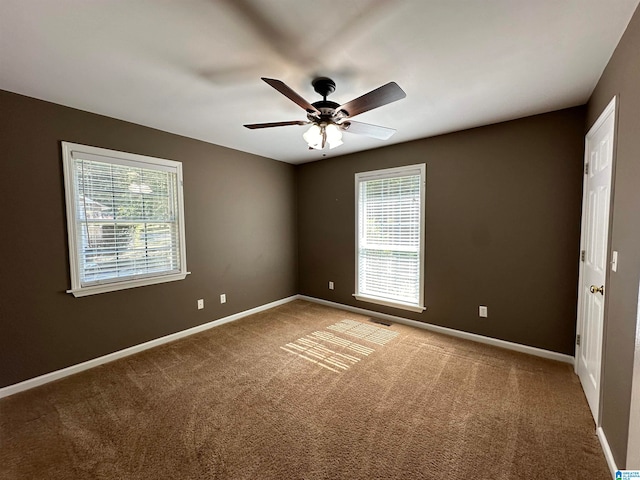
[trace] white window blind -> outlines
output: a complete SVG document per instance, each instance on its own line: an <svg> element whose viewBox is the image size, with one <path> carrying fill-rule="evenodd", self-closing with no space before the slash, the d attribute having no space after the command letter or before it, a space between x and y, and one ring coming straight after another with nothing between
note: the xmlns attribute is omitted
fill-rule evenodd
<svg viewBox="0 0 640 480"><path fill-rule="evenodd" d="M356 297L362 300L390 305L417 311L423 311L424 203L424 183L425 165L413 166L356 174L357 218L357 266Z"/></svg>
<svg viewBox="0 0 640 480"><path fill-rule="evenodd" d="M186 275L183 220L181 163L177 162L71 144L63 142L70 247L72 286L71 293L78 296L180 279Z"/></svg>

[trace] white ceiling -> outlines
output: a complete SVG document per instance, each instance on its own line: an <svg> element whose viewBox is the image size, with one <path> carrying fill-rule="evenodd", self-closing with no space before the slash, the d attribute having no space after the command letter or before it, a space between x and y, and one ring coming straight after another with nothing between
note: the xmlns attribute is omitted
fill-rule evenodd
<svg viewBox="0 0 640 480"><path fill-rule="evenodd" d="M270 0L0 0L0 88L287 162L300 163L401 142L583 104L588 99L640 0L437 0L409 1L375 0L328 1ZM301 136L307 127L294 126L248 131L242 124L305 119L305 111L260 80L261 75L282 80L312 103L320 99L309 83L317 75L329 76L337 82L337 90L329 99L341 104L392 80L407 92L407 98L360 115L355 119L399 130L388 142L346 133L343 145L333 150L309 151Z"/></svg>

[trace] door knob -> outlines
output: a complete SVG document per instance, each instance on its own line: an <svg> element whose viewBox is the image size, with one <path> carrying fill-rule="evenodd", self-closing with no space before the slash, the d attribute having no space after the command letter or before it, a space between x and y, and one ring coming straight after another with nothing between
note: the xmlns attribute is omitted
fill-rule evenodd
<svg viewBox="0 0 640 480"><path fill-rule="evenodd" d="M590 291L591 293L595 293L599 292L602 296L604 293L604 287L603 285L599 287L595 286L596 285L591 285L590 287Z"/></svg>

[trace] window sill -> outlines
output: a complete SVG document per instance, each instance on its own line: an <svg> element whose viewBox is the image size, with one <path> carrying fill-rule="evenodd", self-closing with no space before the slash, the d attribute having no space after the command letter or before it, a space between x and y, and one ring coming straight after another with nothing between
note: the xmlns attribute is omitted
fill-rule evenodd
<svg viewBox="0 0 640 480"><path fill-rule="evenodd" d="M413 304L404 303L396 301L392 301L380 298L356 294L352 294L356 299L362 301L396 308L416 312L421 313L426 310L426 307Z"/></svg>
<svg viewBox="0 0 640 480"><path fill-rule="evenodd" d="M67 290L66 292L74 295L74 297L82 297L92 295L127 289L144 286L168 282L182 280L192 272L186 272L162 276L117 282L90 286Z"/></svg>

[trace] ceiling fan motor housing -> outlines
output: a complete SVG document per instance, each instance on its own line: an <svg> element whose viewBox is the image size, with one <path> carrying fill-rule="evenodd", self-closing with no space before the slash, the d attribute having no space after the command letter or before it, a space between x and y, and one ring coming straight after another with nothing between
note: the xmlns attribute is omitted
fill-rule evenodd
<svg viewBox="0 0 640 480"><path fill-rule="evenodd" d="M320 123L325 122L329 123L334 121L334 114L335 110L339 107L339 104L335 102L324 100L318 101L312 104L320 113L320 115L310 113L306 116L310 121L315 123L318 122Z"/></svg>
<svg viewBox="0 0 640 480"><path fill-rule="evenodd" d="M306 116L312 123L323 124L335 123L334 113L339 106L336 102L329 101L325 98L335 91L336 85L334 81L327 77L317 77L312 81L312 85L315 91L323 97L323 100L312 103L312 106L316 108L320 113L320 116L316 113L310 113Z"/></svg>

